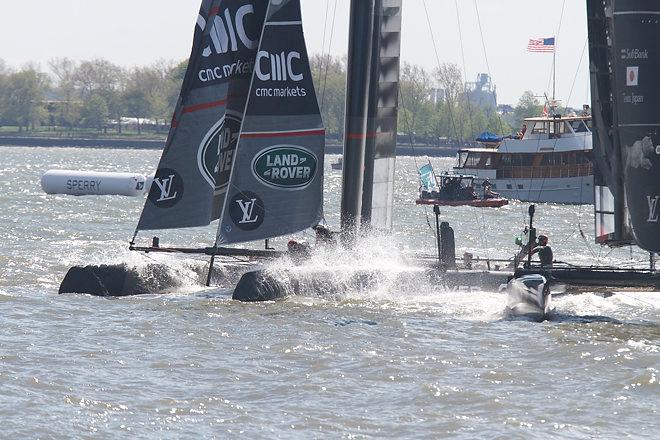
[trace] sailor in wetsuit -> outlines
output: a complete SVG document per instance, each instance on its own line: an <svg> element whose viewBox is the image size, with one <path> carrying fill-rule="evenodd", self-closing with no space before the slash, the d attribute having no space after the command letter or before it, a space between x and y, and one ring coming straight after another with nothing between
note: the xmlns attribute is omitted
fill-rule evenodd
<svg viewBox="0 0 660 440"><path fill-rule="evenodd" d="M539 235L538 240L538 246L532 249L532 255L538 253L540 262L542 267L546 267L551 268L553 264L554 259L552 250L548 243L548 237L544 235Z"/></svg>

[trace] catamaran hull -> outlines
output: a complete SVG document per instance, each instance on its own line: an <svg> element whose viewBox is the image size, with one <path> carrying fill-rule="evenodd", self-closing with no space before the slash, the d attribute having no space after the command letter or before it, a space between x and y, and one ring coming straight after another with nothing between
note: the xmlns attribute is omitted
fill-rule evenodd
<svg viewBox="0 0 660 440"><path fill-rule="evenodd" d="M359 271L347 277L330 269L311 272L300 272L295 270L279 272L274 272L267 270L256 270L244 274L234 289L233 299L244 302L257 302L281 300L291 296L312 296L326 298L341 297L348 292L370 291L376 290L385 283L391 283L396 286L409 286L413 289L422 283L432 285L439 289L457 290L466 292L477 291L498 291L502 285L506 285L512 273L472 270L458 271L444 271L428 268L424 268L418 271L406 272L397 275L394 282L390 274L375 270Z"/></svg>
<svg viewBox="0 0 660 440"><path fill-rule="evenodd" d="M416 199L416 205L450 206L466 206L490 208L496 208L508 205L509 201L501 198L494 199L482 199L455 201L436 199Z"/></svg>

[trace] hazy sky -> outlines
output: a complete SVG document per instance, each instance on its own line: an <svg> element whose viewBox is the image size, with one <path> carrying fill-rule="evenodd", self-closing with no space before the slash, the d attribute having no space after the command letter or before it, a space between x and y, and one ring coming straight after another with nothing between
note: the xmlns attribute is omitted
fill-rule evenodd
<svg viewBox="0 0 660 440"><path fill-rule="evenodd" d="M515 104L524 90L531 90L538 94L550 93L552 54L527 53L526 48L529 38L549 37L557 34L563 4L565 8L558 40L557 96L575 107L588 101L588 50L578 68L586 38L586 2L573 0L426 0L440 61L463 65L458 25L460 17L467 80L473 81L479 72L488 73L487 64L498 88L499 102ZM0 0L0 56L9 66L18 67L29 61L38 62L45 70L49 59L57 57L80 59L103 58L124 66L149 64L159 59L174 60L186 59L189 55L193 29L201 0L110 0ZM324 24L328 2L331 13L336 1L337 14L331 52L342 56L347 50L349 0L302 0L306 38L310 53L322 53ZM404 61L422 65L430 70L438 66L422 0L404 0L402 55ZM482 25L488 63L484 54L477 18L477 6ZM572 94L571 90L576 74L577 78ZM329 22L326 41L330 33Z"/></svg>

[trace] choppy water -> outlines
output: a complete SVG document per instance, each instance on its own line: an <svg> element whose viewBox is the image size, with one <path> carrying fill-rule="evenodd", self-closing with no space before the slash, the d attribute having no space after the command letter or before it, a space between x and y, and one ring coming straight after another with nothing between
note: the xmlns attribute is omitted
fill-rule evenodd
<svg viewBox="0 0 660 440"><path fill-rule="evenodd" d="M412 204L417 185L413 158L401 158L398 163L395 237L363 245L357 255L320 256L312 265L334 264L339 275L374 265L393 275L376 289L347 292L329 299L311 295L268 304L241 304L231 301L229 291L187 289L164 296L112 299L56 294L62 276L72 264L121 262L144 264L142 257L126 251L143 201L119 197L81 198L43 195L38 178L49 168L116 170L150 173L160 156L155 151L2 148L0 154L0 401L1 438L503 438L658 438L660 295L656 292L621 292L609 297L591 293L556 297L556 318L542 324L502 320L506 299L499 293L452 291L417 280L401 256L414 250L433 254L434 244L423 209ZM644 253L602 250L591 243L593 217L588 207L540 205L539 229L550 233L557 258L575 262L600 262L624 265L644 262ZM443 213L455 228L460 252L466 250L485 257L505 258L513 254L513 238L523 226L526 205L514 204L500 210L452 209ZM163 235L163 242L206 246L212 242L212 227ZM328 170L326 200L328 223L336 226L340 174ZM170 257L163 261L175 267L180 261Z"/></svg>

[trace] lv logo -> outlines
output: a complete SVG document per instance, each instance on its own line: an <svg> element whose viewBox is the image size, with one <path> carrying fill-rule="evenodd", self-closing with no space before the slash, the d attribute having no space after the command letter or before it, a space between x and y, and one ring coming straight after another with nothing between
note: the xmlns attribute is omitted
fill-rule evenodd
<svg viewBox="0 0 660 440"><path fill-rule="evenodd" d="M167 178L161 179L155 178L154 182L158 187L161 193L159 198L155 202L161 202L175 199L179 193L175 192L171 195L172 185L175 175L171 175Z"/></svg>
<svg viewBox="0 0 660 440"><path fill-rule="evenodd" d="M256 201L254 198L248 201L240 200L236 201L241 209L242 215L242 220L238 222L241 224L247 224L256 223L259 219L258 215L253 216L254 208Z"/></svg>

